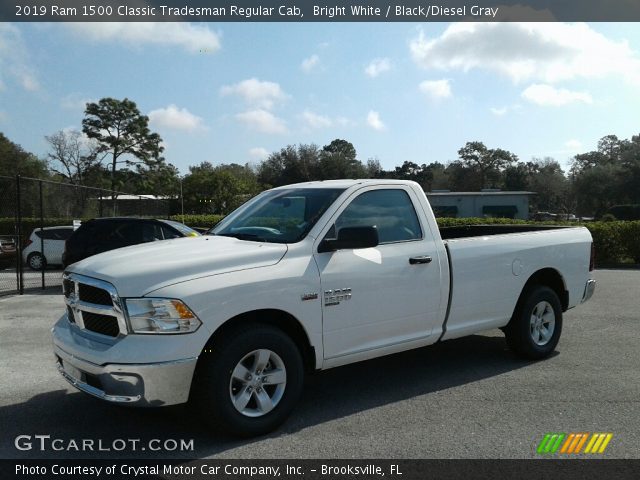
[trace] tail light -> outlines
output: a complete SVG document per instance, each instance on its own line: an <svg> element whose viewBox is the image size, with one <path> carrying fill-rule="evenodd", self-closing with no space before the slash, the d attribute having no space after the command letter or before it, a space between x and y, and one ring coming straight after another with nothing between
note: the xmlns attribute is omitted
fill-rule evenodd
<svg viewBox="0 0 640 480"><path fill-rule="evenodd" d="M34 242L30 239L29 238L24 246L24 248L25 248L31 245Z"/></svg>
<svg viewBox="0 0 640 480"><path fill-rule="evenodd" d="M589 267L589 271L593 271L595 267L595 248L593 242L591 244L590 262Z"/></svg>

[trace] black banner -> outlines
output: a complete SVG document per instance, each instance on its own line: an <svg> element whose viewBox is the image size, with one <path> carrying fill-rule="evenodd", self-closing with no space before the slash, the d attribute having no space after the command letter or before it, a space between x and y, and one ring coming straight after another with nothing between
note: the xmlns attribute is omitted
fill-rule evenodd
<svg viewBox="0 0 640 480"><path fill-rule="evenodd" d="M230 0L213 2L208 0L15 0L3 3L0 7L0 21L7 22L177 22L182 21L205 22L436 22L463 21L620 21L631 22L640 20L640 2L625 0L577 0L573 1L545 0L364 0Z"/></svg>
<svg viewBox="0 0 640 480"><path fill-rule="evenodd" d="M591 478L604 479L636 479L640 466L640 460L250 460L108 460L59 460L0 460L0 479L19 478L102 479L161 479L176 480L199 479L252 479L259 480L278 479L333 480L339 478L370 480L380 478L400 480L450 479L462 479L469 480L490 478L499 479L559 479L566 480Z"/></svg>

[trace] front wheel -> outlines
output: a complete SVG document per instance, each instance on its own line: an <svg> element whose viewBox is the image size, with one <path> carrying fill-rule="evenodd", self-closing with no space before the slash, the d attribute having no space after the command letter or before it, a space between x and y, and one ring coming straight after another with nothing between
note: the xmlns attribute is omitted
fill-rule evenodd
<svg viewBox="0 0 640 480"><path fill-rule="evenodd" d="M517 354L526 358L535 360L547 357L554 351L558 343L562 328L562 306L556 293L548 287L542 286L537 286L524 292L522 297L510 322L504 330L507 342L511 349Z"/></svg>
<svg viewBox="0 0 640 480"><path fill-rule="evenodd" d="M203 353L194 385L195 400L205 421L214 428L219 427L234 435L245 437L259 435L272 431L286 419L293 409L302 391L304 373L302 359L298 348L288 335L276 328L264 325L249 325L244 329L222 337Z"/></svg>

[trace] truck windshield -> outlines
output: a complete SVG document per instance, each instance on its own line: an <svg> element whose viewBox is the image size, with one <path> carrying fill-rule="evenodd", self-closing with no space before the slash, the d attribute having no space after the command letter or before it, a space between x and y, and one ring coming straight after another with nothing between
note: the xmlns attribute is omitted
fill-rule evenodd
<svg viewBox="0 0 640 480"><path fill-rule="evenodd" d="M345 189L313 188L293 188L267 191L259 195L237 210L222 221L211 231L211 235L229 236L250 241L282 243L294 243L303 239L326 210Z"/></svg>

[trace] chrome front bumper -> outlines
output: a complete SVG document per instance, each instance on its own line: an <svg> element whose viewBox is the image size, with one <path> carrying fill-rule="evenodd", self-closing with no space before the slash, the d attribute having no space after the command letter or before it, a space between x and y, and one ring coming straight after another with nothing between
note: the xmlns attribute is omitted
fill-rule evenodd
<svg viewBox="0 0 640 480"><path fill-rule="evenodd" d="M584 292L583 297L581 301L581 303L583 303L589 300L593 295L595 291L596 283L597 282L593 279L589 279L586 283Z"/></svg>
<svg viewBox="0 0 640 480"><path fill-rule="evenodd" d="M116 403L150 407L161 406L185 403L188 399L191 383L195 369L197 358L191 358L175 361L147 364L117 364L97 365L78 358L62 350L59 346L54 344L54 351L59 372L71 385L84 392L106 401Z"/></svg>

